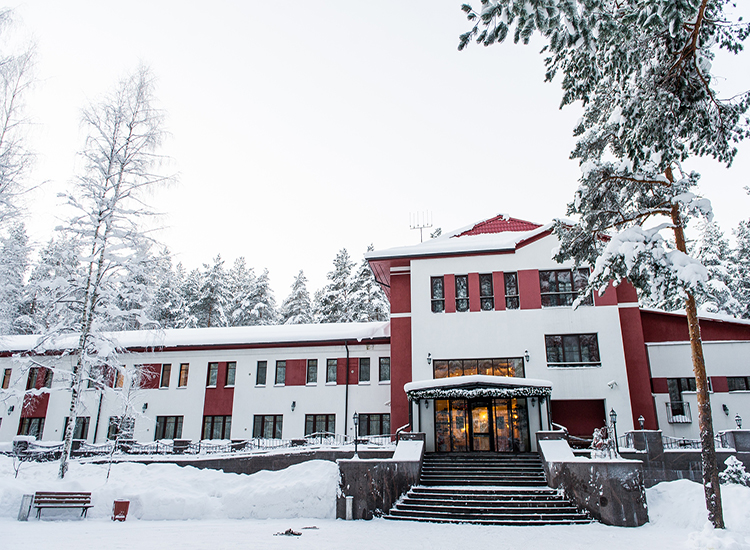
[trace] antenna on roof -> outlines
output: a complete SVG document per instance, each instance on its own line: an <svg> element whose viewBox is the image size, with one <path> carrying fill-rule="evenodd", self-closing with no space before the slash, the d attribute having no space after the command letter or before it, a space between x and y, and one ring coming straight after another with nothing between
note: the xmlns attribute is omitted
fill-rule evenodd
<svg viewBox="0 0 750 550"><path fill-rule="evenodd" d="M432 228L432 217L431 212L427 211L422 212L410 213L410 230L419 229L420 233L420 242L423 242L423 229Z"/></svg>

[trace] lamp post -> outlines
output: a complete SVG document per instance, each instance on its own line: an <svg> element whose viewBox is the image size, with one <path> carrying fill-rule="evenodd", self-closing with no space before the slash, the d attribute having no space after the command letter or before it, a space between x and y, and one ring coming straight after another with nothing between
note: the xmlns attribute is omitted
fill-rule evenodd
<svg viewBox="0 0 750 550"><path fill-rule="evenodd" d="M738 429L741 429L742 427L742 419L738 412L734 418L735 421Z"/></svg>
<svg viewBox="0 0 750 550"><path fill-rule="evenodd" d="M359 416L357 412L355 412L353 416L353 420L355 431L355 439L354 441L355 445L355 449L354 458L358 458L357 450L358 440L358 434Z"/></svg>
<svg viewBox="0 0 750 550"><path fill-rule="evenodd" d="M619 447L617 437L616 426L617 414L615 410L611 409L609 414L612 425L616 453L619 454Z"/></svg>
<svg viewBox="0 0 750 550"><path fill-rule="evenodd" d="M639 424L640 426L640 430L642 430L644 429L645 419L643 416L644 415L640 415L638 419Z"/></svg>

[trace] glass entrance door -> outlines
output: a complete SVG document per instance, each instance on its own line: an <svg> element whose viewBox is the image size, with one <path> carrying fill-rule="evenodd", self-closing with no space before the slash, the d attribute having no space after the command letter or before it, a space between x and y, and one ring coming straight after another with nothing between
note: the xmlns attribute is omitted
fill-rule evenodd
<svg viewBox="0 0 750 550"><path fill-rule="evenodd" d="M471 451L492 451L492 419L491 410L489 404L485 402L473 402L471 405L471 425L472 429L471 442Z"/></svg>

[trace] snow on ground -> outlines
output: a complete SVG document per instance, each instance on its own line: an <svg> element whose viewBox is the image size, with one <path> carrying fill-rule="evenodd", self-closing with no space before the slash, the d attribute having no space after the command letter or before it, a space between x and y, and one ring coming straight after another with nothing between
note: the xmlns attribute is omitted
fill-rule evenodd
<svg viewBox="0 0 750 550"><path fill-rule="evenodd" d="M731 485L722 486L727 531L715 531L706 524L702 485L684 480L660 484L647 491L651 523L639 528L617 528L597 524L573 526L507 527L432 524L381 520L347 522L333 519L338 478L336 466L330 462L312 461L277 472L261 472L247 476L166 464L115 464L106 483L106 466L73 463L65 481L56 480L57 464L24 464L16 480L9 457L0 457L0 548L24 548L61 550L112 549L203 549L218 550L234 548L315 550L372 549L434 549L467 547L467 540L476 547L571 550L581 548L589 550L708 549L735 550L750 549L750 488ZM42 490L68 490L92 490L95 505L87 520L17 522L16 517L22 494ZM129 498L132 502L128 520L122 524L108 520L114 498ZM290 528L303 534L298 537L274 536Z"/></svg>

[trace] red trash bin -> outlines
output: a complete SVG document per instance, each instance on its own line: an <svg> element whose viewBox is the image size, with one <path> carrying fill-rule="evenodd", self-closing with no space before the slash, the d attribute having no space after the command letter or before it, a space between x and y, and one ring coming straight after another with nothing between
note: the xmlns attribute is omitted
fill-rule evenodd
<svg viewBox="0 0 750 550"><path fill-rule="evenodd" d="M129 500L114 500L113 508L112 521L125 521L128 513L129 507Z"/></svg>

